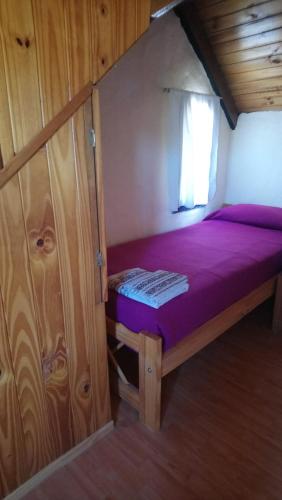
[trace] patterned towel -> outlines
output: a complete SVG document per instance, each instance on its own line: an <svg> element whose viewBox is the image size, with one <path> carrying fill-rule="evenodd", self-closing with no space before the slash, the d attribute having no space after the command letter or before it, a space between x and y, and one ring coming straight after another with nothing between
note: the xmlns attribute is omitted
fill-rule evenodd
<svg viewBox="0 0 282 500"><path fill-rule="evenodd" d="M185 292L188 291L189 287L187 276L176 273L160 270L150 272L140 268L134 268L109 276L108 287L127 297L140 302L157 309L172 299Z"/></svg>

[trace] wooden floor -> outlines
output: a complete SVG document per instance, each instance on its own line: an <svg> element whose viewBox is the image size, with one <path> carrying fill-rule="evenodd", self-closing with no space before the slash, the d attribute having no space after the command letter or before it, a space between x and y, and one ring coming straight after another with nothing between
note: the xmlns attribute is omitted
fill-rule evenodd
<svg viewBox="0 0 282 500"><path fill-rule="evenodd" d="M114 415L116 419L116 429L75 461L62 469L25 498L31 500L75 500L98 499L114 500L157 499L174 500L181 499L218 500L241 499L260 500L282 499L282 337L274 337L271 333L271 308L269 303L257 310L166 378L163 397L164 401L162 430L158 433L152 433L137 422L135 413L124 402L114 401Z"/></svg>

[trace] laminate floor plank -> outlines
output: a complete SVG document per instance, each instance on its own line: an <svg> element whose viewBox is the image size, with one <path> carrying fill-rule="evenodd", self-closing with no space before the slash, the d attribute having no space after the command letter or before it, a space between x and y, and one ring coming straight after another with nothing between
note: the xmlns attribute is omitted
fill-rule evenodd
<svg viewBox="0 0 282 500"><path fill-rule="evenodd" d="M161 432L153 433L137 422L137 413L125 403L113 397L113 413L116 423L114 431L68 465L61 469L25 497L26 500L97 500L278 500L282 497L282 338L271 333L271 316L272 304L270 300L251 314L164 379L163 390L163 415Z"/></svg>

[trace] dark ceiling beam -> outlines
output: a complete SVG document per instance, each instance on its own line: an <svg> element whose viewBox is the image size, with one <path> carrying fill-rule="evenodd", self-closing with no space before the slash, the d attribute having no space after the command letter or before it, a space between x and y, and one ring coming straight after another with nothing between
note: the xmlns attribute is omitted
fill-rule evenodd
<svg viewBox="0 0 282 500"><path fill-rule="evenodd" d="M214 91L217 95L221 97L221 104L231 128L235 129L238 119L239 113L227 82L214 53L212 47L204 30L203 25L200 20L194 2L188 1L178 6L174 9L176 14L180 19L183 28L192 46L203 65L209 78Z"/></svg>
<svg viewBox="0 0 282 500"><path fill-rule="evenodd" d="M154 19L162 16L167 13L178 5L184 1L182 0L176 0L172 1L166 0L151 0L151 18Z"/></svg>

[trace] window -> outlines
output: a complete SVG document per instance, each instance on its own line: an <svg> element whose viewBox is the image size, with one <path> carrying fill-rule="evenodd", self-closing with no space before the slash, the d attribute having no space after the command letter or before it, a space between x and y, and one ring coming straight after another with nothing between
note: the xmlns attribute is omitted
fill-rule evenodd
<svg viewBox="0 0 282 500"><path fill-rule="evenodd" d="M175 200L176 212L182 211L200 206L205 206L214 196L216 189L216 180L217 160L218 138L219 129L220 101L218 97L205 95L182 91L177 100L180 113L180 157L178 177L177 200Z"/></svg>

